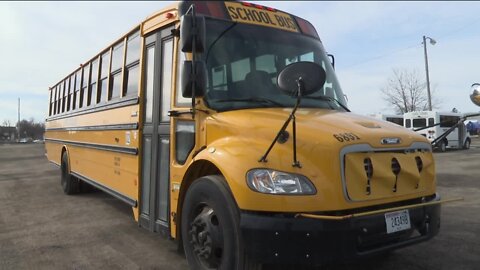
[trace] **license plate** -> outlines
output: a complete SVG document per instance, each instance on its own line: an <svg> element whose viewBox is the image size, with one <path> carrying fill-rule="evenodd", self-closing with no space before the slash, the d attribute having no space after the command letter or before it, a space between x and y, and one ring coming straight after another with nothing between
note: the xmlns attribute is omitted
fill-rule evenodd
<svg viewBox="0 0 480 270"><path fill-rule="evenodd" d="M410 229L411 227L410 219L408 210L402 210L400 211L385 213L385 215L386 229L388 234Z"/></svg>

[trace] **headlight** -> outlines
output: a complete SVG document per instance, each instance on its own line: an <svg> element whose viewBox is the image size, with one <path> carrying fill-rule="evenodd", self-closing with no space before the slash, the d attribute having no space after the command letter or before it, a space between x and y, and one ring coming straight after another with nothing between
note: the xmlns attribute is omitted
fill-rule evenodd
<svg viewBox="0 0 480 270"><path fill-rule="evenodd" d="M272 194L299 195L311 195L316 193L316 190L314 186L305 176L283 172L267 169L252 169L247 174L247 185L253 190L262 193Z"/></svg>

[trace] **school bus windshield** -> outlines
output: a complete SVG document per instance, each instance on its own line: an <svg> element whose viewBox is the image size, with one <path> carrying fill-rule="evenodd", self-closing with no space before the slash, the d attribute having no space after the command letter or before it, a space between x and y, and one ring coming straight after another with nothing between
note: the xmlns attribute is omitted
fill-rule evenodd
<svg viewBox="0 0 480 270"><path fill-rule="evenodd" d="M314 38L299 34L273 28L211 19L207 19L207 44L204 56L208 72L208 82L205 100L209 107L218 111L265 107L293 107L297 98L285 94L277 88L277 74L286 66L292 63L302 61L314 62L325 68L327 76L325 85L318 91L302 99L300 107L307 108L320 108L345 111L342 105L346 105L345 99L332 67L320 41Z"/></svg>

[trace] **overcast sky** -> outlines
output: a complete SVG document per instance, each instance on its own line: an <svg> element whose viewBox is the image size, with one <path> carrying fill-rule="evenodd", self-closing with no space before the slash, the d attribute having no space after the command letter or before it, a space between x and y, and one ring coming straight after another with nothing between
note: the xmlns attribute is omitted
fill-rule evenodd
<svg viewBox="0 0 480 270"><path fill-rule="evenodd" d="M480 2L316 2L299 2L251 1L280 9L307 19L315 26L328 52L335 55L337 74L344 91L348 97L350 110L359 114L384 113L394 113L383 99L380 92L394 68L417 70L421 78L425 78L424 55L422 41L423 34L438 41L434 46L427 44L431 85L434 90L434 98L440 100L440 110L449 111L454 107L463 112L478 112L480 108L469 101L470 85L480 80ZM7 119L14 125L17 119L17 100L21 97L21 118L41 121L45 118L48 106L47 89L72 71L154 12L169 4L168 2L0 2L0 124Z"/></svg>

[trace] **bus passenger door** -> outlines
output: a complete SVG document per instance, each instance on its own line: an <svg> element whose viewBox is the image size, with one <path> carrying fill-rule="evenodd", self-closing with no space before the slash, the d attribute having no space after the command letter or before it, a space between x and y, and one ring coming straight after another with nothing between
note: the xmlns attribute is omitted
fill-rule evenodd
<svg viewBox="0 0 480 270"><path fill-rule="evenodd" d="M145 37L144 58L144 92L143 127L142 176L140 206L140 216L139 221L141 226L155 232L169 233L169 196L170 132L170 119L169 115L172 83L173 37L171 31L174 27L167 27Z"/></svg>

